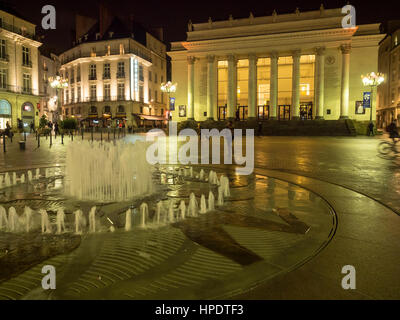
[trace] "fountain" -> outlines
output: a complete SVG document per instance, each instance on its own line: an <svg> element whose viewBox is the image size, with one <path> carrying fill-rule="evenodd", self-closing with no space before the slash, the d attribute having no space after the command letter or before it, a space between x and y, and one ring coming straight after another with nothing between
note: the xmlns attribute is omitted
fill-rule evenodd
<svg viewBox="0 0 400 320"><path fill-rule="evenodd" d="M133 210L129 209L126 211L125 222L125 229L126 231L130 231L131 230L132 222L132 211Z"/></svg>
<svg viewBox="0 0 400 320"><path fill-rule="evenodd" d="M56 220L57 230L57 234L61 234L64 230L64 232L66 231L65 224L65 214L63 209L59 209L57 212Z"/></svg>
<svg viewBox="0 0 400 320"><path fill-rule="evenodd" d="M51 228L49 219L47 211L43 209L40 209L39 212L41 215L41 227L42 233L51 233Z"/></svg>
<svg viewBox="0 0 400 320"><path fill-rule="evenodd" d="M184 200L181 200L179 208L181 215L182 216L180 216L182 220L185 219L186 213L186 205Z"/></svg>
<svg viewBox="0 0 400 320"><path fill-rule="evenodd" d="M224 197L228 197L230 196L229 179L229 178L223 175L220 178L220 184L222 188L224 195Z"/></svg>
<svg viewBox="0 0 400 320"><path fill-rule="evenodd" d="M89 232L94 233L96 232L96 208L97 210L96 206L93 206L90 211L89 214Z"/></svg>
<svg viewBox="0 0 400 320"><path fill-rule="evenodd" d="M209 183L211 184L218 185L219 183L217 175L215 171L211 170L209 173Z"/></svg>
<svg viewBox="0 0 400 320"><path fill-rule="evenodd" d="M193 167L190 167L190 172L189 170L190 174L190 176L192 179L194 175L193 172Z"/></svg>
<svg viewBox="0 0 400 320"><path fill-rule="evenodd" d="M201 197L200 204L200 211L198 211L202 214L206 213L207 211L206 199L204 193Z"/></svg>
<svg viewBox="0 0 400 320"><path fill-rule="evenodd" d="M8 231L12 232L16 232L18 228L19 223L18 220L18 216L14 207L10 207L9 209L8 224Z"/></svg>
<svg viewBox="0 0 400 320"><path fill-rule="evenodd" d="M97 142L82 141L68 145L66 160L66 175L67 179L66 188L67 195L80 199L102 201L121 201L128 200L135 197L153 193L152 174L152 168L146 159L146 143L137 140L134 144L120 141L116 143L103 143Z"/></svg>
<svg viewBox="0 0 400 320"><path fill-rule="evenodd" d="M28 180L30 183L33 179L32 171L30 170L29 169L27 173L28 179Z"/></svg>
<svg viewBox="0 0 400 320"><path fill-rule="evenodd" d="M36 180L40 178L40 169L38 168L36 168L35 177Z"/></svg>
<svg viewBox="0 0 400 320"><path fill-rule="evenodd" d="M141 228L145 228L146 226L146 221L148 217L148 207L147 203L142 203L140 207L140 211L141 219L140 226Z"/></svg>
<svg viewBox="0 0 400 320"><path fill-rule="evenodd" d="M0 206L0 231L3 227L6 228L7 228L8 222L6 210L3 206Z"/></svg>
<svg viewBox="0 0 400 320"><path fill-rule="evenodd" d="M21 183L25 183L25 175L23 174L21 174L20 181Z"/></svg>
<svg viewBox="0 0 400 320"><path fill-rule="evenodd" d="M171 198L169 202L168 215L168 219L170 223L171 221L171 223L175 221L174 212L174 200L172 199Z"/></svg>
<svg viewBox="0 0 400 320"><path fill-rule="evenodd" d="M194 217L198 215L198 204L194 193L191 193L190 196L189 201L188 214L189 216Z"/></svg>
<svg viewBox="0 0 400 320"><path fill-rule="evenodd" d="M12 186L11 185L11 181L9 173L7 172L5 175L5 183L6 187Z"/></svg>
<svg viewBox="0 0 400 320"><path fill-rule="evenodd" d="M224 204L224 192L222 186L219 186L218 189L218 198L217 202L218 206L223 206Z"/></svg>
<svg viewBox="0 0 400 320"><path fill-rule="evenodd" d="M199 180L204 180L205 176L205 173L203 169L201 169L200 172L199 176Z"/></svg>
<svg viewBox="0 0 400 320"><path fill-rule="evenodd" d="M26 232L29 232L31 230L32 218L32 209L27 206L25 206L24 211L24 215L23 215L25 222Z"/></svg>
<svg viewBox="0 0 400 320"><path fill-rule="evenodd" d="M74 212L75 216L75 233L77 234L81 234L83 230L83 214L82 210L79 209Z"/></svg>
<svg viewBox="0 0 400 320"><path fill-rule="evenodd" d="M15 185L17 184L17 177L16 172L13 172L12 179L12 184Z"/></svg>
<svg viewBox="0 0 400 320"><path fill-rule="evenodd" d="M214 195L212 191L209 192L208 203L208 207L209 211L213 211L215 208L215 199Z"/></svg>

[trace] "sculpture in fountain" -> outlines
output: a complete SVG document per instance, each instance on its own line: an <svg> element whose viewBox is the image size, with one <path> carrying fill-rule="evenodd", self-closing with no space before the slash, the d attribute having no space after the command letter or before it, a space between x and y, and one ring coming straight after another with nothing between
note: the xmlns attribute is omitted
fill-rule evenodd
<svg viewBox="0 0 400 320"><path fill-rule="evenodd" d="M189 201L188 214L189 216L194 217L198 215L198 204L194 193L191 193L190 196Z"/></svg>
<svg viewBox="0 0 400 320"><path fill-rule="evenodd" d="M51 233L51 228L49 219L47 211L43 209L40 209L39 212L41 215L41 227L42 233Z"/></svg>
<svg viewBox="0 0 400 320"><path fill-rule="evenodd" d="M64 230L64 232L66 231L65 224L65 214L63 209L59 209L57 212L56 220L57 230L57 234L61 234Z"/></svg>
<svg viewBox="0 0 400 320"><path fill-rule="evenodd" d="M213 211L215 208L215 199L214 195L212 191L209 192L208 203L208 207L209 211Z"/></svg>
<svg viewBox="0 0 400 320"><path fill-rule="evenodd" d="M200 204L200 211L198 211L202 214L206 213L207 211L206 199L204 193L201 197Z"/></svg>
<svg viewBox="0 0 400 320"><path fill-rule="evenodd" d="M132 222L132 211L133 210L129 209L126 211L125 222L125 229L126 231L130 231L131 230Z"/></svg>
<svg viewBox="0 0 400 320"><path fill-rule="evenodd" d="M148 207L147 203L142 203L140 207L140 211L141 219L140 226L141 228L145 228L146 226L146 221L148 218Z"/></svg>

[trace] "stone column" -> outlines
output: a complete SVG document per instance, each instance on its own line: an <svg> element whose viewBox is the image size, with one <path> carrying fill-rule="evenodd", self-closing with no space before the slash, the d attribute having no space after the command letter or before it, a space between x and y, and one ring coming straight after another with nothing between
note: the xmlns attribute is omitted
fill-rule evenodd
<svg viewBox="0 0 400 320"><path fill-rule="evenodd" d="M291 118L295 120L295 119L299 119L300 103L300 59L301 55L300 50L296 50L292 52L293 61L292 82L292 95Z"/></svg>
<svg viewBox="0 0 400 320"><path fill-rule="evenodd" d="M278 98L278 53L276 52L272 52L271 55L270 81L270 117L268 118L273 119L273 120L277 118Z"/></svg>
<svg viewBox="0 0 400 320"><path fill-rule="evenodd" d="M320 47L316 49L316 59L315 80L314 84L315 90L315 119L324 119L324 77L325 47Z"/></svg>
<svg viewBox="0 0 400 320"><path fill-rule="evenodd" d="M341 102L340 115L340 119L346 119L348 118L349 110L349 84L350 62L350 54L351 48L350 44L345 44L340 47L340 48L342 52L342 63L341 86Z"/></svg>
<svg viewBox="0 0 400 320"><path fill-rule="evenodd" d="M214 86L215 72L215 56L213 55L208 55L207 58L207 119L214 120L214 99L215 95L214 90L215 84Z"/></svg>
<svg viewBox="0 0 400 320"><path fill-rule="evenodd" d="M249 70L248 81L248 119L253 121L256 117L257 101L257 56L254 54L250 54L248 59L249 61L249 65L248 72Z"/></svg>
<svg viewBox="0 0 400 320"><path fill-rule="evenodd" d="M228 120L234 120L235 118L236 109L237 105L237 64L236 57L233 55L229 55L228 58L228 94L227 101L228 99L227 112L227 116Z"/></svg>
<svg viewBox="0 0 400 320"><path fill-rule="evenodd" d="M188 95L187 118L193 120L194 120L194 66L195 58L192 56L188 56L187 60L188 64Z"/></svg>

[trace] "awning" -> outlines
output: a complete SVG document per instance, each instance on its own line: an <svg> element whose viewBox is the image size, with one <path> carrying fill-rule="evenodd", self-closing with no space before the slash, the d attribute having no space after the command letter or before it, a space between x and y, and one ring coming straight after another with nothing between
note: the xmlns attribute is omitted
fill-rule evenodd
<svg viewBox="0 0 400 320"><path fill-rule="evenodd" d="M146 120L159 121L166 121L167 119L161 116L157 116L143 115L138 115L142 120Z"/></svg>

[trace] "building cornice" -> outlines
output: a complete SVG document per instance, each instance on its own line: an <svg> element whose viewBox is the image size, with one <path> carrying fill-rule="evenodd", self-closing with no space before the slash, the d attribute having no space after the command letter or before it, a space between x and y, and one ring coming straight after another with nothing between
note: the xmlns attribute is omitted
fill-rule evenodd
<svg viewBox="0 0 400 320"><path fill-rule="evenodd" d="M61 66L60 70L74 66L78 64L87 63L93 63L100 62L102 63L106 61L118 61L122 59L127 59L132 57L138 59L138 61L144 65L144 66L148 67L152 66L152 63L140 57L133 54L126 54L122 55L114 55L104 56L90 57L86 57L78 58L67 63L62 65Z"/></svg>
<svg viewBox="0 0 400 320"><path fill-rule="evenodd" d="M0 28L0 34L5 37L19 44L24 44L32 46L37 48L41 46L42 44L41 42L28 38L13 32Z"/></svg>

